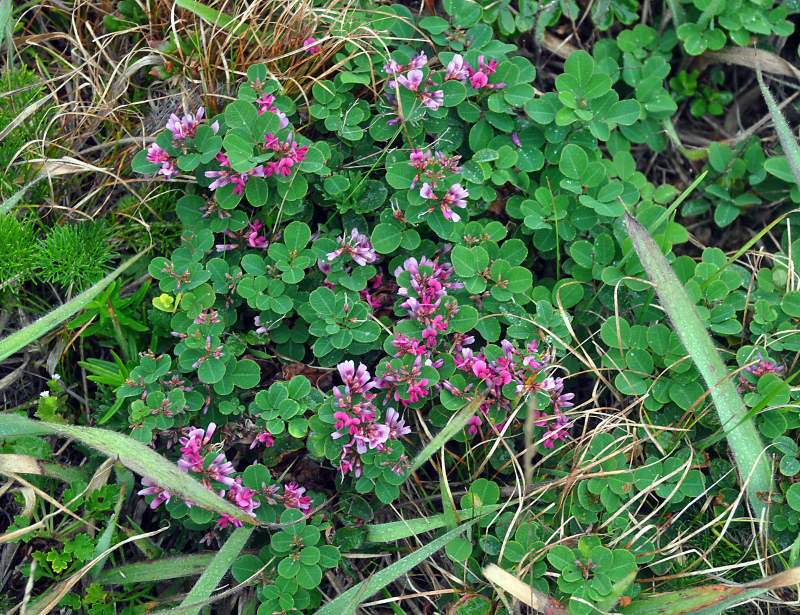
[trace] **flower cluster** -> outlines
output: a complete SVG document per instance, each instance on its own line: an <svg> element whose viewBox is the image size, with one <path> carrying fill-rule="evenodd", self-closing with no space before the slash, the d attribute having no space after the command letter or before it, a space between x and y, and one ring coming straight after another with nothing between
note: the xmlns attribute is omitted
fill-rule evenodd
<svg viewBox="0 0 800 615"><path fill-rule="evenodd" d="M163 174L168 180L179 173L179 172L175 166L175 159L171 156L156 143L153 143L148 149L146 158L149 162L162 165L157 174Z"/></svg>
<svg viewBox="0 0 800 615"><path fill-rule="evenodd" d="M393 272L400 287L397 294L406 299L398 306L406 310L409 318L417 321L422 327L421 338L431 349L437 345L439 333L447 331L449 319L458 313L457 301L448 298L448 290L455 290L463 288L463 283L450 280L454 269L450 263L440 263L422 256L419 261L412 256Z"/></svg>
<svg viewBox="0 0 800 615"><path fill-rule="evenodd" d="M457 222L461 219L460 215L453 211L453 207L465 209L467 203L465 199L469 196L468 191L458 183L452 184L441 197L436 195L434 191L438 185L447 175L460 174L462 169L458 165L461 155L449 156L437 151L432 156L430 151L414 149L410 155L410 160L407 164L418 172L412 180L410 188L414 189L421 178L425 180L420 189L420 195L424 198L434 202L428 210L428 214L438 207L445 219Z"/></svg>
<svg viewBox="0 0 800 615"><path fill-rule="evenodd" d="M286 128L289 124L287 116L276 107L272 105L275 99L274 95L264 93L260 99L256 100L258 107L257 113L260 115L267 112L271 112L278 116L280 120L279 128L282 129Z"/></svg>
<svg viewBox="0 0 800 615"><path fill-rule="evenodd" d="M214 180L209 186L209 190L213 191L220 187L233 183L234 185L233 194L242 194L247 180L251 176L260 177L264 177L268 175L263 165L259 165L247 172L239 173L230 168L229 158L220 151L214 158L223 168L218 171L205 171L205 177L210 178L214 178Z"/></svg>
<svg viewBox="0 0 800 615"><path fill-rule="evenodd" d="M381 453L388 450L387 443L411 432L394 408L387 407L383 423L377 421L378 410L372 403L376 395L369 392L378 385L372 380L366 366L362 364L356 369L353 361L345 361L337 366L344 386L335 388L333 406L337 409L332 416L336 421L334 426L336 430L332 435L333 440L349 436L349 441L343 448L338 470L342 472L343 476L352 471L355 477L361 477L362 463L361 456L371 450Z"/></svg>
<svg viewBox="0 0 800 615"><path fill-rule="evenodd" d="M225 497L251 517L255 518L255 511L261 504L257 496L262 495L269 505L281 501L286 508L296 508L305 511L310 509L310 497L301 495L306 491L295 483L286 484L283 495L276 495L280 488L279 484L263 488L261 493L244 486L240 477L234 477L235 470L232 464L211 440L216 430L216 424L212 422L206 429L188 427L183 430L184 435L179 440L181 456L176 465L184 472L197 475L204 486L216 492L218 488L223 487L218 493L221 497ZM146 487L139 491L139 495L154 495L149 507L154 510L162 503L170 501L173 494L146 478L142 478L142 484ZM223 513L215 528L223 530L229 523L237 527L242 525L241 521ZM256 435L252 448L258 443L263 443L267 446L273 446L272 436L264 431ZM189 501L183 501L190 507L194 504Z"/></svg>
<svg viewBox="0 0 800 615"><path fill-rule="evenodd" d="M488 76L495 73L498 65L497 60L491 59L487 64L483 55L478 58L478 71L470 67L468 69L470 77L470 82L473 88L478 89L482 88L495 89L499 89L504 87L506 83L492 84L488 84Z"/></svg>
<svg viewBox="0 0 800 615"><path fill-rule="evenodd" d="M552 361L549 354L539 355L536 340L527 345L526 352L520 352L509 340L501 340L500 345L501 353L492 360L487 357L484 350L476 354L470 347L462 347L459 354L454 357L456 368L466 373L468 378L478 379L486 385L486 398L481 404L478 412L470 421L469 433L475 435L485 419L492 419L501 426L512 408L504 388L511 383L514 393L518 396L539 392L548 396L552 412L538 409L533 409L537 427L547 427L544 437L544 446L552 449L556 440L566 440L570 424L562 410L573 406L574 393L563 393L563 380L547 375L544 369ZM446 382L442 385L452 394L470 400L475 398L465 396L466 389L459 390L450 383Z"/></svg>
<svg viewBox="0 0 800 615"><path fill-rule="evenodd" d="M189 113L180 118L172 113L165 127L172 132L173 138L173 143L178 147L185 147L185 139L195 137L197 129L203 118L205 110L201 106L194 117ZM219 126L218 122L215 122L210 126L215 134L219 131Z"/></svg>
<svg viewBox="0 0 800 615"><path fill-rule="evenodd" d="M293 139L293 133L289 133L285 142L282 142L271 132L264 136L266 149L271 149L279 155L278 161L268 161L267 163L264 175L269 176L274 174L288 177L291 173L293 166L306 159L308 146L300 146Z"/></svg>
<svg viewBox="0 0 800 615"><path fill-rule="evenodd" d="M778 366L776 362L764 359L760 351L757 355L757 361L744 367L744 372L751 374L756 379L765 374L770 373L780 375L786 370L785 366ZM758 388L746 378L741 372L738 377L737 387L740 393L754 391Z"/></svg>
<svg viewBox="0 0 800 615"><path fill-rule="evenodd" d="M375 262L378 258L376 253L372 246L368 236L359 232L357 228L353 228L349 236L345 235L337 237L340 247L330 253L326 254L326 258L331 262L343 254L349 255L358 265L363 266Z"/></svg>
<svg viewBox="0 0 800 615"><path fill-rule="evenodd" d="M264 235L261 235L263 225L257 218L249 222L246 228L238 232L227 229L223 231L224 235L233 240L231 243L217 244L215 248L217 252L227 251L235 249L246 243L248 245L253 248L260 248L264 249L268 247L269 243Z"/></svg>
<svg viewBox="0 0 800 615"><path fill-rule="evenodd" d="M414 168L417 172L409 189L414 189L421 176L429 186L433 188L437 187L439 181L445 178L447 174L461 174L462 167L457 166L461 158L461 155L447 156L441 152L437 151L432 155L429 150L424 150L414 149L410 155L410 161L407 165Z"/></svg>
<svg viewBox="0 0 800 615"><path fill-rule="evenodd" d="M389 90L397 90L399 85L416 94L416 98L427 108L433 110L439 109L444 101L444 91L440 89L431 91L431 87L436 85L429 75L427 81L421 68L427 65L428 59L426 53L422 52L413 56L411 61L407 65L403 66L392 60L383 68L386 74L394 77L387 84ZM397 117L387 122L390 126L400 122L398 103L395 95L389 92L385 92L385 96L390 105L394 108Z"/></svg>

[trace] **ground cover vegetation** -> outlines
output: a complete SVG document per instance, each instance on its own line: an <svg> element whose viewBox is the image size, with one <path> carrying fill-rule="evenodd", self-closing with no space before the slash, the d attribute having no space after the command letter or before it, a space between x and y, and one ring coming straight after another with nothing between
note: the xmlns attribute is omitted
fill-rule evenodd
<svg viewBox="0 0 800 615"><path fill-rule="evenodd" d="M788 612L796 602L800 551L800 366L800 217L800 150L796 142L797 4L767 0L435 1L308 0L238 3L151 0L20 4L0 0L4 72L0 102L0 391L1 611L11 613L426 614Z"/></svg>

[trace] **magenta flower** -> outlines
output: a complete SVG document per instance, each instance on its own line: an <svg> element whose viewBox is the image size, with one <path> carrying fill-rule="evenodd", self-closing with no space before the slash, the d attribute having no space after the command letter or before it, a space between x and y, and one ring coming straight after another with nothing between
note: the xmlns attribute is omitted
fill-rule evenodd
<svg viewBox="0 0 800 615"><path fill-rule="evenodd" d="M485 87L488 83L488 78L486 74L480 71L474 73L471 78L471 84L474 89L479 89Z"/></svg>
<svg viewBox="0 0 800 615"><path fill-rule="evenodd" d="M423 75L422 71L418 70L411 70L405 75L398 75L396 80L398 84L414 92L418 92L419 87L422 83Z"/></svg>
<svg viewBox="0 0 800 615"><path fill-rule="evenodd" d="M310 55L314 55L320 52L320 47L314 43L316 43L316 38L311 37L304 40L303 46L304 50L308 52Z"/></svg>
<svg viewBox="0 0 800 615"><path fill-rule="evenodd" d="M285 508L297 508L305 512L311 510L311 502L310 497L301 495L307 490L303 487L301 487L295 482L291 482L284 486L284 494L279 498L283 501Z"/></svg>
<svg viewBox="0 0 800 615"><path fill-rule="evenodd" d="M517 134L516 133L512 133L511 135L511 139L515 146L520 147L521 147L521 142Z"/></svg>
<svg viewBox="0 0 800 615"><path fill-rule="evenodd" d="M267 431L260 431L255 437L253 441L250 446L251 450L259 444L265 444L266 447L272 447L274 444L274 440L271 434Z"/></svg>
<svg viewBox="0 0 800 615"><path fill-rule="evenodd" d="M424 51L419 54L414 54L411 60L407 66L408 70L417 69L421 68L427 64L428 60Z"/></svg>
<svg viewBox="0 0 800 615"><path fill-rule="evenodd" d="M280 156L276 161L267 161L267 167L263 170L265 178L272 175L281 175L287 177L291 174L292 169L294 165L301 162L306 159L308 146L299 146L297 142L293 141L293 132L288 135L286 142L281 143L277 137L271 132L264 136L266 147L276 152Z"/></svg>
<svg viewBox="0 0 800 615"><path fill-rule="evenodd" d="M180 118L175 114L172 113L165 127L172 132L174 141L183 141L187 138L191 138L195 136L197 128L204 115L204 108L200 107L195 116L188 114Z"/></svg>
<svg viewBox="0 0 800 615"><path fill-rule="evenodd" d="M437 110L443 103L443 90L436 90L438 91L421 93L419 96L419 98L426 107L432 110Z"/></svg>
<svg viewBox="0 0 800 615"><path fill-rule="evenodd" d="M146 158L149 162L161 164L161 168L157 173L164 175L167 180L174 176L179 174L179 172L175 167L175 161L168 153L155 143L154 143L148 148L148 152Z"/></svg>
<svg viewBox="0 0 800 615"><path fill-rule="evenodd" d="M343 254L347 254L359 265L364 266L370 263L377 261L378 257L367 235L359 233L357 229L353 227L349 237L343 236L336 237L341 247L325 255L328 260L332 261Z"/></svg>
<svg viewBox="0 0 800 615"><path fill-rule="evenodd" d="M258 248L264 248L269 247L265 237L261 236L258 234L262 227L262 224L257 219L252 222L248 223L249 231L247 233L248 242L251 247Z"/></svg>
<svg viewBox="0 0 800 615"><path fill-rule="evenodd" d="M155 495L154 499L150 502L150 508L154 510L163 502L169 502L172 496L171 493L156 485L153 482L146 478L142 478L142 483L146 488L139 491L137 493L142 496L149 495Z"/></svg>

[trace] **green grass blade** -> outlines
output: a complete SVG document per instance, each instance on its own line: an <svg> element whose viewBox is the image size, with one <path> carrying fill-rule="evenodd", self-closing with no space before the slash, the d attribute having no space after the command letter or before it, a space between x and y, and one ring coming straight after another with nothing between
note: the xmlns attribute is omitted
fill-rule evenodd
<svg viewBox="0 0 800 615"><path fill-rule="evenodd" d="M415 458L408 473L413 473L418 469L450 439L465 428L470 418L478 411L479 407L486 397L483 395L478 398L458 411L451 420L426 446Z"/></svg>
<svg viewBox="0 0 800 615"><path fill-rule="evenodd" d="M47 176L45 175L40 175L35 178L26 184L0 205L0 215L4 215L14 207L23 197L27 191ZM2 6L0 6L0 13L2 10ZM0 15L0 20L2 20L2 15ZM0 0L1 4L2 0Z"/></svg>
<svg viewBox="0 0 800 615"><path fill-rule="evenodd" d="M756 53L756 65L755 67L758 84L764 98L788 163L795 179L796 184L800 187L800 150L794 136L793 132L786 121L772 95L764 82L757 55Z"/></svg>
<svg viewBox="0 0 800 615"><path fill-rule="evenodd" d="M445 513L439 513L426 518L418 518L365 526L367 532L367 540L374 543L388 543L407 538L426 532L432 531L446 526L447 520ZM478 511L478 517L494 513L503 506L499 504L482 506ZM472 519L476 509L463 509L455 512L460 519Z"/></svg>
<svg viewBox="0 0 800 615"><path fill-rule="evenodd" d="M421 547L417 550L358 584L318 610L314 615L343 615L351 613L358 603L368 598L409 571L443 547L454 538L462 533L477 520L472 520L446 533Z"/></svg>
<svg viewBox="0 0 800 615"><path fill-rule="evenodd" d="M242 550L253 531L253 526L242 526L233 532L208 566L179 607L186 608L184 612L190 615L195 615L200 612L205 600L209 598Z"/></svg>
<svg viewBox="0 0 800 615"><path fill-rule="evenodd" d="M243 34L246 30L246 26L232 18L214 9L194 0L176 0L175 4L180 7L190 11L202 19L226 29L228 29L235 34Z"/></svg>
<svg viewBox="0 0 800 615"><path fill-rule="evenodd" d="M216 554L212 553L201 553L177 557L165 558L121 566L102 572L97 578L97 582L102 585L137 583L148 583L177 578L185 578L202 574L211 563Z"/></svg>
<svg viewBox="0 0 800 615"><path fill-rule="evenodd" d="M93 556L93 560L99 558L99 560L94 566L91 571L92 578L96 581L97 577L102 570L108 558L108 554L104 556L102 554L110 549L116 530L117 523L122 506L125 501L124 493L125 483L122 483L120 494L111 516L107 520L106 527L98 538Z"/></svg>
<svg viewBox="0 0 800 615"><path fill-rule="evenodd" d="M116 459L126 467L172 493L176 497L188 500L202 507L219 513L223 513L249 524L259 524L238 507L191 478L175 464L169 461L144 444L126 435L103 429L39 422L18 415L2 414L0 418L0 439L7 437L14 437L25 431L26 425L30 425L29 434L34 426L65 437L78 440L111 458Z"/></svg>
<svg viewBox="0 0 800 615"><path fill-rule="evenodd" d="M0 0L0 47L8 34L10 40L10 33L9 22L12 12L12 7L11 0Z"/></svg>
<svg viewBox="0 0 800 615"><path fill-rule="evenodd" d="M733 585L717 584L665 593L634 600L630 605L619 609L623 615L649 615L653 614L666 615L717 615L753 599L772 589L791 586L800 582L800 568L794 568L768 578L745 585Z"/></svg>
<svg viewBox="0 0 800 615"><path fill-rule="evenodd" d="M31 343L37 340L82 309L97 296L115 279L147 252L149 248L128 260L91 287L68 302L51 311L40 319L20 330L0 340L0 362Z"/></svg>
<svg viewBox="0 0 800 615"><path fill-rule="evenodd" d="M752 420L744 420L747 410L716 349L687 292L670 267L658 246L645 228L630 215L626 213L626 226L634 247L660 299L662 306L669 317L678 336L694 362L708 387L722 426L734 455L742 478L746 481L749 498L755 512L760 516L766 509L766 503L759 499L758 493L767 493L773 491L772 477L761 440Z"/></svg>

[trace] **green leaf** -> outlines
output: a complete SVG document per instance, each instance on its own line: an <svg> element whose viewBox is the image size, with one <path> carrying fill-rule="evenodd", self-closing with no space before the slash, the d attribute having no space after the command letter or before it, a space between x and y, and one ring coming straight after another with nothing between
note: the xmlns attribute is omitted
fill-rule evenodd
<svg viewBox="0 0 800 615"><path fill-rule="evenodd" d="M589 164L588 156L581 146L573 144L567 144L562 151L559 168L564 175L569 178L579 180L586 171Z"/></svg>
<svg viewBox="0 0 800 615"><path fill-rule="evenodd" d="M632 125L639 119L641 112L641 107L638 101L631 99L617 101L603 116L602 119L607 122L615 122L624 125Z"/></svg>
<svg viewBox="0 0 800 615"><path fill-rule="evenodd" d="M564 65L564 72L573 76L582 84L587 83L594 72L594 61L588 53L582 50L577 50L570 54Z"/></svg>
<svg viewBox="0 0 800 615"><path fill-rule="evenodd" d="M258 115L256 110L253 104L242 100L237 100L225 106L224 113L226 123L230 129L243 129L248 133L252 134L252 127L256 120ZM252 150L252 141L250 144L250 150ZM226 148L227 146L227 135L226 137Z"/></svg>
<svg viewBox="0 0 800 615"><path fill-rule="evenodd" d="M211 357L206 359L198 366L198 376L203 383L212 384L219 382L225 375L226 370L224 360Z"/></svg>
<svg viewBox="0 0 800 615"><path fill-rule="evenodd" d="M310 229L306 223L298 221L293 221L286 226L283 235L283 240L290 252L296 252L301 250L306 247L311 237L311 233Z"/></svg>
<svg viewBox="0 0 800 615"><path fill-rule="evenodd" d="M236 366L233 375L235 386L245 389L253 388L259 384L261 377L260 369L257 363L249 359L243 359L236 362Z"/></svg>
<svg viewBox="0 0 800 615"><path fill-rule="evenodd" d="M314 290L309 296L309 303L316 312L325 316L335 314L336 301L335 296L332 290L326 287L321 287Z"/></svg>
<svg viewBox="0 0 800 615"><path fill-rule="evenodd" d="M371 237L371 243L376 252L380 254L389 254L395 251L400 245L402 238L402 228L394 224L384 223L379 223L373 230Z"/></svg>
<svg viewBox="0 0 800 615"><path fill-rule="evenodd" d="M476 274L477 266L477 261L475 255L471 249L461 245L455 245L451 253L451 262L457 276L464 277L471 277Z"/></svg>

